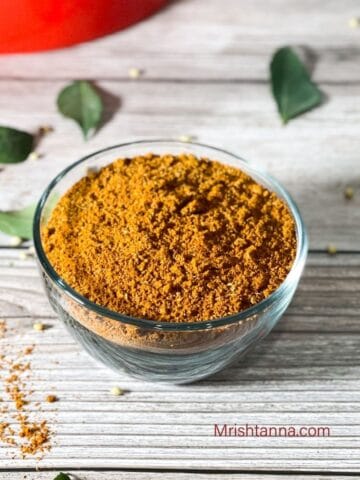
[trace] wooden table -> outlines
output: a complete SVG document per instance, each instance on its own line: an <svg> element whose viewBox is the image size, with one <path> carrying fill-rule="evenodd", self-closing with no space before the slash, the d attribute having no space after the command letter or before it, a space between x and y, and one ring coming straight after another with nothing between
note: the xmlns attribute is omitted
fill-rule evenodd
<svg viewBox="0 0 360 480"><path fill-rule="evenodd" d="M0 477L9 480L21 478L33 479L52 479L57 471L76 471L80 479L95 480L138 479L226 479L340 478L346 473L358 478L360 467L360 160L360 30L348 28L349 19L360 14L357 0L330 1L312 0L178 0L152 18L128 30L91 43L58 52L0 57L0 123L35 131L39 125L50 124L56 129L38 145L43 158L5 167L0 174L1 209L17 208L35 201L54 174L83 155L109 145L132 139L193 135L202 142L226 148L264 166L288 188L298 202L309 229L311 248L306 271L293 303L272 334L239 363L212 378L190 386L159 385L137 381L95 364L71 338L50 308L41 287L34 259L21 257L25 247L10 248L8 238L1 236L0 263L0 317L6 319L10 330L2 345L37 345L32 356L33 401L41 401L48 392L57 394L60 402L41 406L54 434L52 450L40 461L21 458L8 447L0 446ZM328 97L325 105L282 127L268 85L268 63L275 48L289 44L309 47L314 61L314 78ZM104 92L107 122L94 138L85 144L76 126L56 113L55 96L65 84L76 78L91 78ZM214 423L276 425L330 426L331 437L277 438L215 438ZM127 72L132 66L145 71L139 80L130 80ZM114 397L108 392L115 384L126 390L125 396ZM356 190L352 201L345 200L343 190L349 184ZM39 334L31 325L40 320L50 327ZM326 245L335 244L338 254L329 256ZM37 468L50 471L32 473Z"/></svg>

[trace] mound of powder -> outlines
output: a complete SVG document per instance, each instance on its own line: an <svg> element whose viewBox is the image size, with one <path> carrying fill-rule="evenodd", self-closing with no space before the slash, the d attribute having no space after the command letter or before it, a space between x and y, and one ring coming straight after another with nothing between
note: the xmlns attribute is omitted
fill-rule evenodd
<svg viewBox="0 0 360 480"><path fill-rule="evenodd" d="M90 172L79 181L59 200L42 232L43 246L50 262L60 277L78 292L94 302L120 313L156 321L191 322L208 320L239 312L260 301L276 290L289 273L296 254L296 238L294 221L285 203L241 170L217 162L187 154L177 156L150 154L133 158L119 159L97 172Z"/></svg>

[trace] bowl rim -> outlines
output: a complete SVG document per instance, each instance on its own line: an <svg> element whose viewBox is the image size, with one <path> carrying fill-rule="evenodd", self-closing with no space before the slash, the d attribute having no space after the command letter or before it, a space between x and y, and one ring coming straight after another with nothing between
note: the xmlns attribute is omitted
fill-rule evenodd
<svg viewBox="0 0 360 480"><path fill-rule="evenodd" d="M53 178L42 194L36 207L33 222L33 236L34 246L38 261L41 267L60 290L62 290L76 302L97 314L121 322L150 330L165 331L184 331L205 330L228 325L246 320L264 310L280 299L290 286L299 279L306 261L308 246L308 239L306 229L299 210L295 202L285 188L274 178L261 168L250 163L239 156L225 149L193 141L187 142L171 139L161 139L138 140L126 142L110 146L96 151L83 157L69 165ZM273 293L258 303L242 311L223 317L196 322L176 322L158 321L126 315L113 311L91 301L76 291L58 275L48 259L42 246L41 237L41 217L48 198L54 188L68 173L79 165L96 156L119 148L147 144L153 145L166 143L173 146L194 147L204 148L227 155L245 164L247 169L251 171L273 187L276 194L280 194L282 198L286 203L294 219L297 239L297 250L293 264L286 278Z"/></svg>

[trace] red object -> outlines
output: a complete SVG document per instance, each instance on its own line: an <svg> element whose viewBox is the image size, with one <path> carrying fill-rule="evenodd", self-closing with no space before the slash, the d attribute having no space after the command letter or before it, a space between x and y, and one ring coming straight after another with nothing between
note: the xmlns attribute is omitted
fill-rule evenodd
<svg viewBox="0 0 360 480"><path fill-rule="evenodd" d="M126 27L140 20L154 12L167 2L165 0L1 0L0 31L0 53L26 52L58 48L93 39Z"/></svg>

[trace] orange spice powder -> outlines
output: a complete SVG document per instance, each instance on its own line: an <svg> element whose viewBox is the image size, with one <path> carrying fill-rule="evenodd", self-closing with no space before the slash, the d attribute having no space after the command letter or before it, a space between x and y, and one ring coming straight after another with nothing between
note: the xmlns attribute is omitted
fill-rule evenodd
<svg viewBox="0 0 360 480"><path fill-rule="evenodd" d="M14 351L14 347L3 343L0 347L4 353L0 356L0 369L1 391L7 396L0 399L0 442L19 449L22 457L29 455L36 456L40 455L50 448L50 432L45 420L37 421L30 419L30 415L26 412L26 408L30 403L29 399L31 392L27 385L27 378L31 372L31 366L28 356L33 352L34 346L29 346L22 350ZM3 339L7 330L5 321L3 323Z"/></svg>
<svg viewBox="0 0 360 480"><path fill-rule="evenodd" d="M44 249L56 271L71 287L95 303L124 314L159 321L183 322L203 321L239 312L262 300L270 294L283 282L290 270L296 254L296 238L294 221L285 203L241 170L214 161L185 154L177 156L150 154L129 159L119 159L97 172L91 172L80 180L60 199L42 233Z"/></svg>

